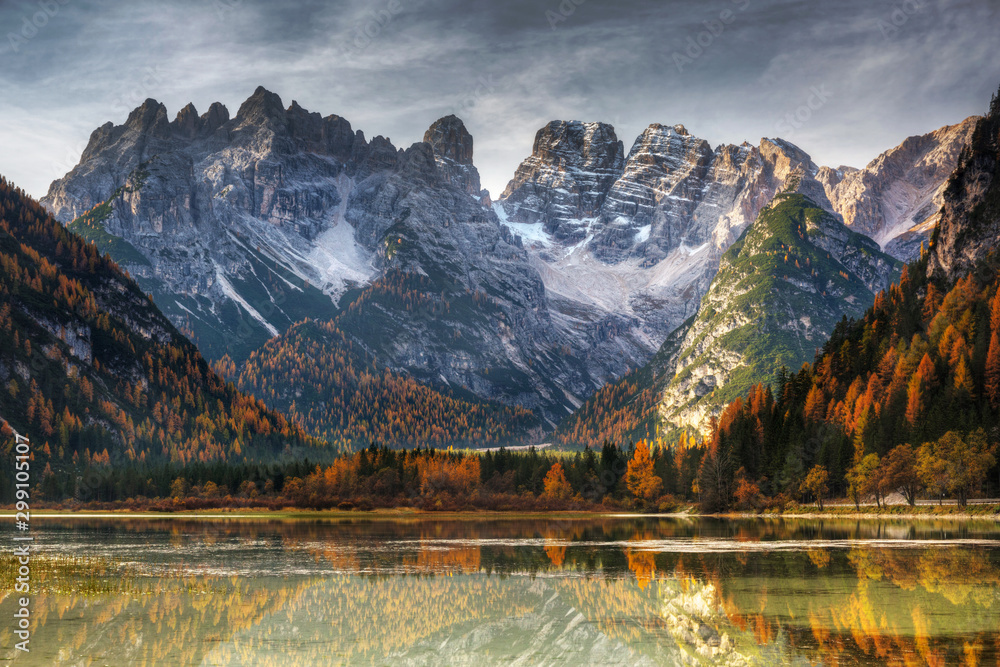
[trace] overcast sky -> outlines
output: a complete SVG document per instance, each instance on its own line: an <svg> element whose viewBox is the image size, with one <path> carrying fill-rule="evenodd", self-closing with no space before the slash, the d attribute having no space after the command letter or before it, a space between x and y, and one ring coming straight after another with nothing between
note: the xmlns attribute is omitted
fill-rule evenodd
<svg viewBox="0 0 1000 667"><path fill-rule="evenodd" d="M420 140L428 124L451 112L464 119L475 140L475 159L486 186L497 196L530 149L535 131L553 118L612 122L627 148L648 123L682 124L714 145L780 135L807 150L818 164L860 166L909 135L924 133L984 111L1000 81L998 0L452 0L283 1L251 0L0 0L0 172L37 197L77 162L91 131L108 120L122 124L130 110L149 96L165 103L171 116L190 101L202 114L213 100L225 103L233 114L259 84L312 111L343 116L370 138L380 133L403 147Z"/></svg>

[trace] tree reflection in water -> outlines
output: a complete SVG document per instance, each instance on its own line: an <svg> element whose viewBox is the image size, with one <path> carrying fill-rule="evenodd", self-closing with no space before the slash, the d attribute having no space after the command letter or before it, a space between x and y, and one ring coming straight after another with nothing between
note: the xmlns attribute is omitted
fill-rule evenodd
<svg viewBox="0 0 1000 667"><path fill-rule="evenodd" d="M904 522L736 521L665 519L520 519L446 518L391 520L374 517L347 521L188 520L172 519L141 521L60 520L44 524L34 565L32 653L14 656L10 624L0 629L1 657L16 658L13 664L218 665L358 664L523 661L613 664L766 664L822 661L826 664L998 664L1000 645L1000 529L993 523ZM9 592L0 604L0 614L12 614L16 602ZM4 561L3 574L10 592L14 566Z"/></svg>

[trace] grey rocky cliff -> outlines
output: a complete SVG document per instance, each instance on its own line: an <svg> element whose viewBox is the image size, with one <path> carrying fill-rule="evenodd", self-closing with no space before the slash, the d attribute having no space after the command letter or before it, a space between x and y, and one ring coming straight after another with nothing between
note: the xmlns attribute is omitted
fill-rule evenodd
<svg viewBox="0 0 1000 667"><path fill-rule="evenodd" d="M479 174L473 163L473 139L462 121L453 115L438 119L424 134L423 141L433 149L435 160L442 178L449 183L455 185L469 194L478 197L483 196Z"/></svg>
<svg viewBox="0 0 1000 667"><path fill-rule="evenodd" d="M586 220L599 214L610 186L619 178L623 167L623 144L618 139L612 126L602 123L584 123L577 121L552 121L536 133L531 156L522 162L501 197L504 209L513 221L528 224L542 222L546 231L562 242L573 243L586 238Z"/></svg>
<svg viewBox="0 0 1000 667"><path fill-rule="evenodd" d="M635 141L617 176L613 129L600 123L551 123L539 132L531 156L524 161L495 207L503 222L521 239L544 282L557 316L554 322L570 334L591 322L614 317L617 340L630 363L641 367L673 330L694 313L718 271L722 255L782 190L801 193L847 227L830 225L813 240L834 256L870 291L882 288L889 264L870 261L879 243L860 243L850 230L874 237L887 252L909 260L917 251L962 146L968 141L972 119L907 141L880 156L864 169L818 167L806 152L785 140L764 138L757 144L712 146L680 125L651 124ZM817 344L826 329L802 324ZM705 387L725 384L728 373L718 373ZM734 368L740 359L721 351Z"/></svg>
<svg viewBox="0 0 1000 667"><path fill-rule="evenodd" d="M983 269L989 276L997 272L996 252L1000 239L1000 148L1000 97L995 96L988 114L976 122L969 144L960 157L957 168L945 187L942 195L943 203L938 224L933 237L928 259L927 272L932 277L953 280L966 274L988 257L992 257L989 267Z"/></svg>
<svg viewBox="0 0 1000 667"><path fill-rule="evenodd" d="M42 203L65 223L118 193L103 229L138 250L142 261L116 257L154 297L171 319L194 336L209 358L229 352L238 357L303 316L335 313L334 300L353 284L363 283L374 273L370 251L357 244L342 217L352 180L374 166L397 160L395 148L389 155L379 137L369 143L341 117L310 114L294 103L286 111L277 96L259 87L231 119L225 106L215 103L200 117L190 104L170 123L164 106L150 99L132 113L123 126L104 125L94 133L78 167L52 185ZM131 180L141 184L118 191Z"/></svg>
<svg viewBox="0 0 1000 667"><path fill-rule="evenodd" d="M776 194L794 180L797 188L829 207L822 184L816 178L820 170L803 151L785 141L764 139L758 145L724 145L713 149L707 142L691 135L683 126L651 125L637 138L626 160L620 160L612 127L600 123L554 122L539 131L531 157L526 159L494 208L529 252L533 265L539 270L557 316L554 321L570 335L597 322L613 323L615 343L632 367L644 364L672 331L694 312L717 270L720 256Z"/></svg>

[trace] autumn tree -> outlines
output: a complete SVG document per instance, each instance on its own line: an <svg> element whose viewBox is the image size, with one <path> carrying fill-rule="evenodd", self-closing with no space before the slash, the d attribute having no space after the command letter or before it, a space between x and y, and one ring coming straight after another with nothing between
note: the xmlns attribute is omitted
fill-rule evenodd
<svg viewBox="0 0 1000 667"><path fill-rule="evenodd" d="M826 468L821 465L815 465L807 474L800 487L800 492L812 495L817 501L820 511L823 511L823 497L829 493L828 483L829 474Z"/></svg>
<svg viewBox="0 0 1000 667"><path fill-rule="evenodd" d="M170 496L175 499L181 499L185 497L188 489L187 481L182 477L178 477L171 483L170 492Z"/></svg>
<svg viewBox="0 0 1000 667"><path fill-rule="evenodd" d="M644 440L640 440L636 447L633 457L628 464L625 477L627 488L637 498L650 501L656 498L662 489L663 481L655 474L654 463L651 456L648 443Z"/></svg>
<svg viewBox="0 0 1000 667"><path fill-rule="evenodd" d="M944 458L939 456L934 442L925 442L918 451L917 471L923 485L931 495L938 498L940 506L943 502L943 498L948 492L949 485L948 468L947 463Z"/></svg>
<svg viewBox="0 0 1000 667"><path fill-rule="evenodd" d="M848 486L848 495L854 503L857 510L860 510L860 501L868 494L872 484L872 480L877 470L879 463L879 456L873 453L859 458L853 466L849 468L845 476Z"/></svg>
<svg viewBox="0 0 1000 667"><path fill-rule="evenodd" d="M882 459L880 475L886 488L899 491L904 497L910 506L916 506L916 497L922 486L921 479L917 469L917 457L911 445L907 444L900 444L893 449Z"/></svg>
<svg viewBox="0 0 1000 667"><path fill-rule="evenodd" d="M983 483L989 470L994 465L997 444L988 442L984 429L979 429L963 436L960 432L949 431L936 441L924 443L920 450L918 468L924 484L938 493L940 499L946 492L955 495L960 506L966 506L969 494L976 491Z"/></svg>
<svg viewBox="0 0 1000 667"><path fill-rule="evenodd" d="M551 466L544 479L544 490L542 496L547 499L552 500L564 500L568 498L572 495L572 489L566 477L562 464L557 461Z"/></svg>
<svg viewBox="0 0 1000 667"><path fill-rule="evenodd" d="M1000 339L998 339L998 332L994 329L991 333L986 362L984 386L986 395L993 409L1000 409Z"/></svg>
<svg viewBox="0 0 1000 667"><path fill-rule="evenodd" d="M738 508L746 510L759 510L763 503L764 497L760 490L759 485L747 479L745 474L745 470L742 467L737 473L737 485L734 495Z"/></svg>

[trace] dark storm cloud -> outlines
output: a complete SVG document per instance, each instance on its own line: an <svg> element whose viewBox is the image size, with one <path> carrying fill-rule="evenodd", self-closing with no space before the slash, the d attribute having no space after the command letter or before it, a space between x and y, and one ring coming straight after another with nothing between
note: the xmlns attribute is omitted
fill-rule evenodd
<svg viewBox="0 0 1000 667"><path fill-rule="evenodd" d="M1000 65L992 55L1000 35L995 2L984 0L849 0L826 2L779 0L643 1L557 0L501 2L442 0L378 0L329 2L193 1L36 0L32 2L0 2L0 147L0 171L38 196L75 163L92 129L108 120L120 123L146 96L161 100L173 114L190 100L203 112L212 101L224 101L233 113L259 83L311 110L342 115L369 136L384 134L401 146L421 139L424 129L439 116L453 112L464 118L476 140L476 160L487 185L496 195L530 147L536 129L553 118L611 121L627 146L649 122L679 123L715 144L784 135L825 164L862 164L910 134L926 132L983 110L1000 80Z"/></svg>

